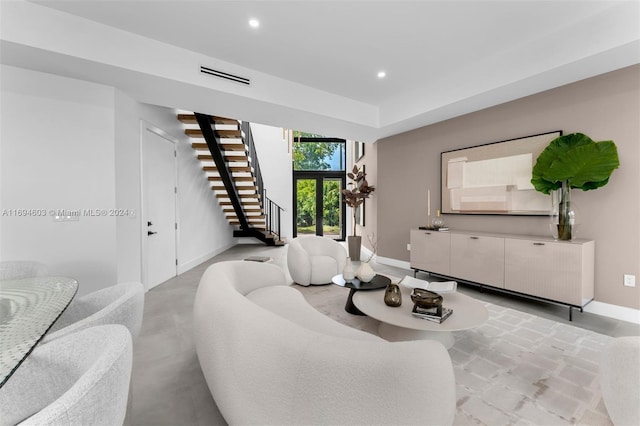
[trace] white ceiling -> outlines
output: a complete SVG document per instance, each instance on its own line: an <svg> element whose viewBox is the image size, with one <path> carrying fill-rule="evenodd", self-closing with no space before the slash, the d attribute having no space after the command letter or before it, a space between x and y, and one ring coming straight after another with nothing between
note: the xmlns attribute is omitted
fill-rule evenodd
<svg viewBox="0 0 640 426"><path fill-rule="evenodd" d="M243 67L366 104L376 109L378 137L409 129L581 79L640 61L640 14L638 1L432 1L214 1L168 0L108 1L95 0L73 1L42 0L33 2ZM257 30L248 26L249 17L260 19L260 26ZM381 80L375 76L380 69L386 71L387 77Z"/></svg>

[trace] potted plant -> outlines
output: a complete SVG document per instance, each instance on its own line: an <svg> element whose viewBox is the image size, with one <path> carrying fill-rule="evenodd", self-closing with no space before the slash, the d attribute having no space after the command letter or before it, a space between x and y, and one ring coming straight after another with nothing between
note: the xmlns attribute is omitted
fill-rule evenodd
<svg viewBox="0 0 640 426"><path fill-rule="evenodd" d="M547 194L558 190L557 233L557 238L561 240L572 240L575 221L575 213L571 204L570 195L571 188L576 188L585 191L596 189L607 184L614 169L619 168L619 160L615 143L611 141L604 141L596 142L584 134L580 133L572 133L555 138L540 154L533 169L531 182L537 191Z"/></svg>
<svg viewBox="0 0 640 426"><path fill-rule="evenodd" d="M369 185L366 179L366 174L364 171L364 166L361 168L354 164L352 171L346 175L350 180L346 188L342 190L343 198L345 203L352 208L353 216L352 215L353 234L347 237L349 252L349 257L353 260L360 261L361 236L357 236L356 220L357 208L361 206L364 202L375 189L374 187Z"/></svg>

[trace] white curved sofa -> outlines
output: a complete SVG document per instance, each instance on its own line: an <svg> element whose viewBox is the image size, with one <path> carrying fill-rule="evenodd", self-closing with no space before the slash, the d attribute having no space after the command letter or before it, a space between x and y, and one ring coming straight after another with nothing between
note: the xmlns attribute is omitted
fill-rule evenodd
<svg viewBox="0 0 640 426"><path fill-rule="evenodd" d="M640 425L640 336L628 336L614 339L603 349L600 365L600 383L603 399L609 415L614 425L618 426L631 425Z"/></svg>
<svg viewBox="0 0 640 426"><path fill-rule="evenodd" d="M442 345L434 341L388 342L368 333L345 326L323 315L308 304L300 292L287 284L283 271L273 264L233 261L214 264L207 269L200 282L194 306L194 336L199 361L210 390L225 420L230 424L423 424L452 424L455 413L455 383L450 357Z"/></svg>
<svg viewBox="0 0 640 426"><path fill-rule="evenodd" d="M287 254L287 264L289 272L294 282L304 286L330 284L333 276L342 273L346 264L347 254L345 248L334 240L326 237L318 236L303 236L291 240L288 245Z"/></svg>

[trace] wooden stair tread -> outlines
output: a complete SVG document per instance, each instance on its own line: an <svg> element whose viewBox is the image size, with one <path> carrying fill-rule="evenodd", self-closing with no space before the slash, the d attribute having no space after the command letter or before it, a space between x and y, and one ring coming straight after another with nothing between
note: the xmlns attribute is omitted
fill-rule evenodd
<svg viewBox="0 0 640 426"><path fill-rule="evenodd" d="M224 143L220 144L223 151L241 151L246 152L246 145L243 143ZM203 150L208 151L209 149L207 144L203 142L192 142L192 148L198 150Z"/></svg>
<svg viewBox="0 0 640 426"><path fill-rule="evenodd" d="M251 195L255 194L255 196L257 196L256 192L256 188L250 186L246 188L238 188L238 191L254 191L250 194L245 193L243 194L238 194L241 195ZM227 189L223 186L225 185L213 185L211 188L212 191L225 191L226 193Z"/></svg>
<svg viewBox="0 0 640 426"><path fill-rule="evenodd" d="M228 171L235 172L252 172L252 167L250 166L230 166ZM218 171L216 166L203 166L203 170L206 172L216 172Z"/></svg>
<svg viewBox="0 0 640 426"><path fill-rule="evenodd" d="M239 121L235 119L215 116L211 116L211 122L216 124L220 124L235 125L239 124ZM194 114L178 114L177 118L181 122L185 124L197 124L197 120Z"/></svg>
<svg viewBox="0 0 640 426"><path fill-rule="evenodd" d="M255 182L256 178L252 176L232 176L232 179L237 182ZM209 176L207 181L222 181L222 177L218 176Z"/></svg>
<svg viewBox="0 0 640 426"><path fill-rule="evenodd" d="M245 218L250 221L264 221L266 217L266 216L259 214L245 214ZM237 217L235 213L229 212L225 212L225 217L229 219L237 219Z"/></svg>
<svg viewBox="0 0 640 426"><path fill-rule="evenodd" d="M239 198L259 198L261 197L257 194L238 194ZM229 198L229 195L225 193L219 193L221 194L216 194L216 198Z"/></svg>
<svg viewBox="0 0 640 426"><path fill-rule="evenodd" d="M261 213L262 211L262 209L258 208L245 208L243 209L245 213ZM235 209L233 208L223 208L223 211L226 213L235 213Z"/></svg>
<svg viewBox="0 0 640 426"><path fill-rule="evenodd" d="M243 186L236 186L237 191L247 191L249 190L255 192L253 193L257 193L257 187L253 185L247 185ZM212 185L211 189L214 190L226 190L226 187L223 185Z"/></svg>
<svg viewBox="0 0 640 426"><path fill-rule="evenodd" d="M246 145L243 143L222 143L221 146L223 151L241 151L246 153L247 152Z"/></svg>
<svg viewBox="0 0 640 426"><path fill-rule="evenodd" d="M259 206L261 202L257 201L241 201L241 205L244 206ZM222 206L231 206L233 205L231 201L221 201L218 203Z"/></svg>
<svg viewBox="0 0 640 426"><path fill-rule="evenodd" d="M242 134L241 130L228 130L216 129L214 130L218 137L222 139L224 138L233 139L240 139L242 138Z"/></svg>
<svg viewBox="0 0 640 426"><path fill-rule="evenodd" d="M244 155L224 155L224 159L229 162L248 162L249 160L248 156ZM212 155L208 154L200 154L197 158L202 161L213 161L213 159Z"/></svg>
<svg viewBox="0 0 640 426"><path fill-rule="evenodd" d="M217 124L238 124L239 120L231 118L222 117L218 116L211 116L212 120Z"/></svg>
<svg viewBox="0 0 640 426"><path fill-rule="evenodd" d="M222 130L214 129L216 136L221 139L237 139L242 140L242 135L240 130ZM202 138L204 137L201 129L185 129L184 131L187 136L195 138Z"/></svg>

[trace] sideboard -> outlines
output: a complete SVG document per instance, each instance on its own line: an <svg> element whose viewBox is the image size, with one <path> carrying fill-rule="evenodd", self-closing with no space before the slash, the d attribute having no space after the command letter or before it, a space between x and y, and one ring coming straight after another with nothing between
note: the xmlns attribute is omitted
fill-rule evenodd
<svg viewBox="0 0 640 426"><path fill-rule="evenodd" d="M572 320L572 307L581 309L594 298L594 268L595 242L591 240L558 241L550 238L532 236L464 231L441 231L412 229L410 233L410 265L415 274L419 271L512 293L569 306L569 319Z"/></svg>

